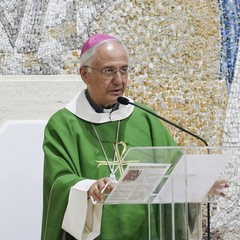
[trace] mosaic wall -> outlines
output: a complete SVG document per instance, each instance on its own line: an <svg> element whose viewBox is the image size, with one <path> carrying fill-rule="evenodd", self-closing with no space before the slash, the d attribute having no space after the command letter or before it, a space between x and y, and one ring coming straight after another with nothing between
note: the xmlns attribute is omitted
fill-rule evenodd
<svg viewBox="0 0 240 240"><path fill-rule="evenodd" d="M220 59L221 63L220 68L220 78L225 79L226 81L227 89L228 93L230 90L231 84L233 80L235 67L236 63L236 58L238 50L238 42L240 34L239 21L240 8L238 0L234 0L230 1L223 0L219 2L220 15L221 35L221 55Z"/></svg>
<svg viewBox="0 0 240 240"><path fill-rule="evenodd" d="M78 61L74 61L72 57L76 57L76 52L71 51L79 48L84 40L88 36L89 26L94 21L108 9L113 7L117 2L116 0L97 0L93 1L59 0L43 0L39 1L31 0L25 0L21 1L17 0L0 0L0 74L56 74L65 74L64 69L73 66L74 70L66 71L69 73L76 73L77 65Z"/></svg>
<svg viewBox="0 0 240 240"><path fill-rule="evenodd" d="M0 74L78 74L79 48L90 33L101 32L113 34L121 38L130 50L131 60L131 66L134 67L128 89L128 94L134 98L149 105L163 115L180 125L206 138L210 145L220 145L227 101L224 81L218 81L220 64L219 60L220 50L220 30L218 6L217 1L193 1L173 3L169 1L116 1L112 0L104 1L45 0L36 2L32 1L10 1L13 3L5 5L5 1L1 1L0 16L1 23L0 28ZM193 143L197 145L201 143L182 134L175 133L175 129L171 129L180 145ZM211 122L205 122L211 117ZM212 91L207 90L213 87ZM213 134L209 135L210 130Z"/></svg>
<svg viewBox="0 0 240 240"><path fill-rule="evenodd" d="M229 179L231 184L227 194L228 194L227 199L219 199L216 201L217 209L216 214L213 214L214 216L213 220L214 228L219 230L222 234L222 238L228 240L236 239L240 239L240 146L240 91L240 51L238 51L236 62L236 67L234 71L234 75L229 93L229 100L226 112L226 117L224 129L223 142L223 146L230 147L234 147L233 152L235 152L233 157L225 171L224 174Z"/></svg>
<svg viewBox="0 0 240 240"><path fill-rule="evenodd" d="M19 1L15 0L0 0L0 75L35 74L78 74L79 60L79 50L82 44L90 34L103 32L117 36L125 43L129 50L133 69L131 73L127 93L131 97L150 106L163 116L185 128L206 139L210 146L235 145L240 145L239 134L240 130L239 117L239 75L237 54L238 48L238 1L188 0L190 1L126 0L117 1L113 0L44 0L40 1L28 0ZM180 145L195 146L204 144L172 127L166 125ZM224 237L218 224L214 221L212 230L216 235L216 239L236 240L235 230L231 228L231 236ZM239 196L235 196L231 203L235 212L231 214L233 219L239 218L238 203ZM239 168L234 168L238 160L229 167L228 176L232 175L239 176ZM214 217L225 211L225 206L217 203L222 209L214 212ZM239 226L240 222L234 222L235 226Z"/></svg>

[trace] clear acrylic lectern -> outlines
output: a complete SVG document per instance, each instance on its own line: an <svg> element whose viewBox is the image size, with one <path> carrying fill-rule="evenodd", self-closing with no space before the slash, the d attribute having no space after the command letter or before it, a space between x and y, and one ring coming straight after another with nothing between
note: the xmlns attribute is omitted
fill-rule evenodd
<svg viewBox="0 0 240 240"><path fill-rule="evenodd" d="M128 150L118 165L116 173L117 179L117 183L112 192L107 195L103 204L146 204L148 207L148 219L149 239L170 240L175 240L202 239L202 216L201 204L207 196L208 192L216 180L223 172L231 158L232 154L227 148L189 147L133 147ZM151 231L157 223L157 231Z"/></svg>

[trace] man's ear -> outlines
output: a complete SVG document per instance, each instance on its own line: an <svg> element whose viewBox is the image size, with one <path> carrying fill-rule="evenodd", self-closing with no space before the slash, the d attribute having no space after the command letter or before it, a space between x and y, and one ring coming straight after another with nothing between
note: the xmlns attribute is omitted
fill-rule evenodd
<svg viewBox="0 0 240 240"><path fill-rule="evenodd" d="M87 86L89 82L88 77L88 73L87 68L82 66L82 68L81 66L79 71L82 79Z"/></svg>

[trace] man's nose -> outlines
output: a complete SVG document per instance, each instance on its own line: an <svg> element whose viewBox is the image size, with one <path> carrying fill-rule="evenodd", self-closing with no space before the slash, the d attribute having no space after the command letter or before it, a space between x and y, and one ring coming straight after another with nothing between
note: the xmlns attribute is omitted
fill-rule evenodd
<svg viewBox="0 0 240 240"><path fill-rule="evenodd" d="M117 71L114 76L113 78L113 82L116 83L121 83L122 81L122 76L120 72L118 71Z"/></svg>

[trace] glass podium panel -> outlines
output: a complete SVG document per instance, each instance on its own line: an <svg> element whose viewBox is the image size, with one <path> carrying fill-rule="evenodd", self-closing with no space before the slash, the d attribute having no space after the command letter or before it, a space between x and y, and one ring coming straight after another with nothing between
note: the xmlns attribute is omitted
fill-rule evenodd
<svg viewBox="0 0 240 240"><path fill-rule="evenodd" d="M230 181L230 188L226 190L227 198L217 197L218 203L230 201L234 194L240 194L239 184L240 180L239 173L234 177L226 174L235 163L238 170L240 165L239 154L240 149L229 147L133 147L128 150L118 165L115 172L117 183L113 190L110 194L105 196L105 200L103 204L144 204L147 208L147 212L149 235L149 239L169 240L198 239L202 239L202 204L207 198L210 188L220 176ZM240 229L239 222L231 223L232 228ZM233 207L240 215L239 205L237 202ZM215 219L219 219L221 215L221 211L218 215ZM223 216L222 218L222 224L226 224ZM231 191L234 185L235 193ZM217 223L211 222L213 227ZM208 197L209 202L214 201Z"/></svg>

